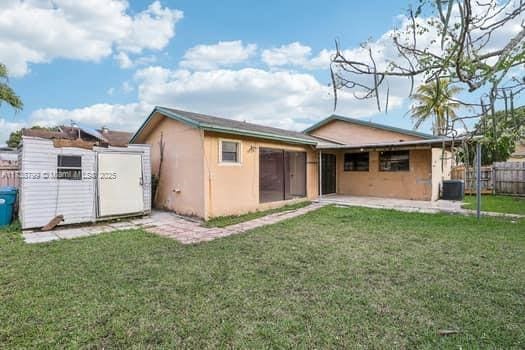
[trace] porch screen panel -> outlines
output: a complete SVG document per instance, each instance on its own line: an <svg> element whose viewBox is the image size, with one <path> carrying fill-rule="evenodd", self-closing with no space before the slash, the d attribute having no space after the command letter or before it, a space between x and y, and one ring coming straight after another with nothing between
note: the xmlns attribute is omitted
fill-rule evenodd
<svg viewBox="0 0 525 350"><path fill-rule="evenodd" d="M284 199L284 162L283 151L281 150L266 148L261 148L259 153L259 198L261 203L285 200Z"/></svg>
<svg viewBox="0 0 525 350"><path fill-rule="evenodd" d="M285 185L285 199L301 198L306 197L306 152L294 152L284 151L285 163L284 173Z"/></svg>

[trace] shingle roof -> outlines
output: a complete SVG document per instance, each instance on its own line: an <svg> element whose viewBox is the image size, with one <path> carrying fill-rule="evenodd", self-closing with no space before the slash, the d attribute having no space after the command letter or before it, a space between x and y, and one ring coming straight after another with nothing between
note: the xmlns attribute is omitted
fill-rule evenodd
<svg viewBox="0 0 525 350"><path fill-rule="evenodd" d="M133 135L133 133L121 131L105 130L101 129L97 129L98 133L99 131L109 143L110 145L115 146L126 146L129 144L130 140Z"/></svg>
<svg viewBox="0 0 525 350"><path fill-rule="evenodd" d="M334 114L330 116L311 126L303 131L305 133L309 133L327 124L332 121L337 120L343 121L351 123L370 127L404 134L419 137L425 139L433 139L440 138L435 136L428 134L406 129L391 126L382 124L375 123L353 118L337 115Z"/></svg>
<svg viewBox="0 0 525 350"><path fill-rule="evenodd" d="M197 113L164 107L156 107L131 140L132 143L156 112L168 117L191 125L205 130L263 138L303 144L317 144L320 140L304 133L271 127L219 117Z"/></svg>

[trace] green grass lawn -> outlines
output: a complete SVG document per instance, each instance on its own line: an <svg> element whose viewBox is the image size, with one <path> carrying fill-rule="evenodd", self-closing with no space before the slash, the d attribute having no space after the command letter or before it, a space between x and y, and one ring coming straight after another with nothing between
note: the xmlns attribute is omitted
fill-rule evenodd
<svg viewBox="0 0 525 350"><path fill-rule="evenodd" d="M34 245L24 245L17 231L0 233L0 345L6 348L130 348L180 347L193 348L419 348L491 348L525 348L525 232L523 222L491 218L478 222L472 217L407 213L373 209L326 207L303 216L241 234L201 244L188 246L140 231L124 231L79 239ZM448 336L436 335L442 329L460 330L460 334Z"/></svg>
<svg viewBox="0 0 525 350"><path fill-rule="evenodd" d="M276 208L262 211L256 211L241 215L224 216L212 218L204 223L203 226L208 227L224 227L255 219L271 214L285 211L298 209L307 206L312 203L309 201L303 201L293 204L291 204Z"/></svg>
<svg viewBox="0 0 525 350"><path fill-rule="evenodd" d="M525 197L518 197L495 195L483 195L481 199L481 210L485 211L525 215ZM476 195L466 195L465 198L463 208L476 210Z"/></svg>

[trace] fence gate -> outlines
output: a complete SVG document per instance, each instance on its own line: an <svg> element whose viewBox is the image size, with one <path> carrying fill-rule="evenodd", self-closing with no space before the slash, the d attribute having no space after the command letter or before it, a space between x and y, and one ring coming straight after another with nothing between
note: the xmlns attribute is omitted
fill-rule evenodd
<svg viewBox="0 0 525 350"><path fill-rule="evenodd" d="M494 164L493 172L495 176L494 183L495 193L501 194L518 195L525 195L525 162L499 162Z"/></svg>

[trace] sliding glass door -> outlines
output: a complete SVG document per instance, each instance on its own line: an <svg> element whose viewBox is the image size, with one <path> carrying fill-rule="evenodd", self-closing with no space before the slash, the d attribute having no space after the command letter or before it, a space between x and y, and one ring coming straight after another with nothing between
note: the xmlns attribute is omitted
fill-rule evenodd
<svg viewBox="0 0 525 350"><path fill-rule="evenodd" d="M259 198L261 203L285 200L306 197L306 152L297 152L268 148L261 148L259 154Z"/></svg>
<svg viewBox="0 0 525 350"><path fill-rule="evenodd" d="M283 151L281 150L265 148L261 148L259 155L259 184L260 182L259 191L259 199L261 203L279 201L284 199L283 191L284 187L284 179L283 175L284 171L284 162Z"/></svg>
<svg viewBox="0 0 525 350"><path fill-rule="evenodd" d="M306 197L306 152L292 152L284 151L284 167L285 191L284 193L285 199L289 199Z"/></svg>

